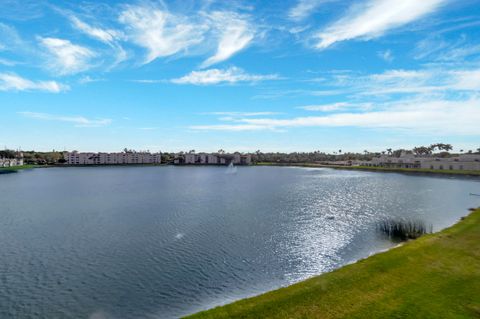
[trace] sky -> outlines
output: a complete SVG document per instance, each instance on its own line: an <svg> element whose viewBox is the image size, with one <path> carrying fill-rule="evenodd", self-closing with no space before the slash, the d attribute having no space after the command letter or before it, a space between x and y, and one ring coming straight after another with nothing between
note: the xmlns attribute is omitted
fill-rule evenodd
<svg viewBox="0 0 480 319"><path fill-rule="evenodd" d="M320 0L224 1L208 0L188 1L83 1L1 0L0 5L0 147L28 150L120 151L124 148L155 151L215 151L219 149L246 152L260 150L264 152L323 151L381 151L387 148L408 148L440 142L453 144L455 151L480 148L480 0Z"/></svg>

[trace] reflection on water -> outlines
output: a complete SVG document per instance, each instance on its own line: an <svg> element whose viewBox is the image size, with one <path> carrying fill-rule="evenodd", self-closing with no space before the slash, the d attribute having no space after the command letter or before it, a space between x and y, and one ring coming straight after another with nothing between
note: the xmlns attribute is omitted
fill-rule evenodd
<svg viewBox="0 0 480 319"><path fill-rule="evenodd" d="M316 169L273 167L239 167L235 174L225 174L225 167L97 167L93 168L57 168L33 170L0 176L0 286L0 318L87 318L93 315L103 318L166 318L175 317L292 283L335 268L391 246L390 242L377 236L374 230L377 221L387 216L418 217L438 230L451 224L467 213L467 208L480 205L480 198L468 194L480 192L479 180Z"/></svg>

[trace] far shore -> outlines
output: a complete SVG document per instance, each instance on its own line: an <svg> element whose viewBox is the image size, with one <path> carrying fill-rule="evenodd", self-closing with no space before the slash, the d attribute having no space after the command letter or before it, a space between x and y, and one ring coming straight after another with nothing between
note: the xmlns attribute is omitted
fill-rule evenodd
<svg viewBox="0 0 480 319"><path fill-rule="evenodd" d="M480 176L480 171L464 170L449 170L427 169L393 168L380 167L364 166L354 166L332 165L328 165L317 163L286 163L264 162L260 162L254 165L263 166L283 166L300 167L323 168L327 168L349 170L357 170L379 172L411 173L416 174L448 175L471 176Z"/></svg>
<svg viewBox="0 0 480 319"><path fill-rule="evenodd" d="M358 166L328 165L317 163L290 163L268 162L259 162L250 166L270 166L293 167L322 168L326 168L348 170L356 170L378 172L388 172L414 174L442 175L457 176L463 176L480 177L480 171L476 170L449 170L427 169L388 168L384 167ZM31 165L31 164L20 166L4 167L0 167L0 174L5 173L9 173L27 169L40 168L65 167L65 168L72 167L135 167L144 166L148 167L155 166L187 166L192 167L199 166L203 167L208 166L220 166L218 165L186 165L162 164L156 163L158 164L109 164L87 165L69 165L65 164L43 165Z"/></svg>

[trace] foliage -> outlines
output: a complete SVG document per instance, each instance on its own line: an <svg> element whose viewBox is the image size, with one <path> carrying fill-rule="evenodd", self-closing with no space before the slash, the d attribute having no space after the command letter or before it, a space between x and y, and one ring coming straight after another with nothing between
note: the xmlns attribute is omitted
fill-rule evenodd
<svg viewBox="0 0 480 319"><path fill-rule="evenodd" d="M27 152L23 152L25 165L26 164L39 165L53 165L61 163L65 162L64 161L64 159L63 152L58 152L54 151L50 152L45 152L25 151Z"/></svg>
<svg viewBox="0 0 480 319"><path fill-rule="evenodd" d="M0 150L0 158L4 158L11 159L16 158L17 154L17 152L12 150Z"/></svg>

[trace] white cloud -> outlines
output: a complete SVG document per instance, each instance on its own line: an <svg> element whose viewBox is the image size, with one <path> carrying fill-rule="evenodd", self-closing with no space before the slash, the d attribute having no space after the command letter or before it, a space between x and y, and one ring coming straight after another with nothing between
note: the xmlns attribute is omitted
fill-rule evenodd
<svg viewBox="0 0 480 319"><path fill-rule="evenodd" d="M262 112L236 112L232 111L228 112L211 112L206 114L218 115L236 117L241 117L258 116L273 115L280 114L277 112L270 112L266 111Z"/></svg>
<svg viewBox="0 0 480 319"><path fill-rule="evenodd" d="M204 33L208 27L190 22L187 17L173 14L165 10L162 10L152 6L127 6L120 16L119 21L127 26L127 38L148 51L144 63L149 63L158 58L170 56L186 51L191 47L200 43L204 40Z"/></svg>
<svg viewBox="0 0 480 319"><path fill-rule="evenodd" d="M84 71L91 68L90 61L95 55L90 49L77 45L73 44L68 40L56 38L47 38L37 37L42 46L46 48L49 56L48 61L48 68L53 69L54 72L57 72L61 75L72 74Z"/></svg>
<svg viewBox="0 0 480 319"><path fill-rule="evenodd" d="M279 79L278 75L270 74L272 75L263 75L249 74L245 72L241 69L236 67L231 67L227 69L211 69L203 71L193 71L187 75L180 78L170 80L173 83L180 84L209 85L223 83L250 82L255 82L267 80L272 80Z"/></svg>
<svg viewBox="0 0 480 319"><path fill-rule="evenodd" d="M465 36L463 34L457 41L448 41L437 35L435 35L422 40L418 42L414 51L414 59L423 59L428 58L431 60L438 62L445 62L464 63L467 59L478 58L480 55L480 44L474 43Z"/></svg>
<svg viewBox="0 0 480 319"><path fill-rule="evenodd" d="M306 18L312 14L320 5L329 2L337 1L335 0L298 0L297 4L289 10L288 15L288 16L291 20L298 21L302 20Z"/></svg>
<svg viewBox="0 0 480 319"><path fill-rule="evenodd" d="M104 43L111 47L115 52L115 61L114 65L118 64L127 59L127 53L117 41L125 37L124 36L123 33L119 31L111 29L103 29L98 27L94 27L88 24L76 17L70 14L69 19L71 20L73 27L82 32L86 34L92 38Z"/></svg>
<svg viewBox="0 0 480 319"><path fill-rule="evenodd" d="M390 30L414 21L438 9L446 0L403 0L399 1L385 0L369 0L364 6L353 8L349 13L320 32L316 34L316 38L320 40L316 45L317 48L322 49L326 48L337 42L349 40L358 38L366 40L378 37Z"/></svg>
<svg viewBox="0 0 480 319"><path fill-rule="evenodd" d="M439 100L428 101L414 100L392 104L383 110L360 113L341 113L323 116L298 117L287 119L264 118L260 119L247 118L237 121L233 124L227 124L194 126L190 128L198 130L223 130L234 131L257 130L273 130L298 127L355 127L379 129L392 129L407 130L420 133L462 135L479 135L478 126L480 119L480 100L476 98L463 101Z"/></svg>
<svg viewBox="0 0 480 319"><path fill-rule="evenodd" d="M64 85L54 81L34 81L27 79L21 77L15 74L11 73L0 73L0 91L41 91L54 93L58 93L69 89L68 85Z"/></svg>
<svg viewBox="0 0 480 319"><path fill-rule="evenodd" d="M248 22L244 16L229 12L214 12L208 15L208 16L213 22L216 29L220 31L220 37L216 52L215 54L202 63L202 67L207 67L226 60L238 52L247 47L254 37L255 31L254 27Z"/></svg>
<svg viewBox="0 0 480 319"><path fill-rule="evenodd" d="M18 62L12 61L8 59L6 59L0 58L0 65L9 66L9 67L14 66L18 64ZM1 51L1 47L0 49Z"/></svg>
<svg viewBox="0 0 480 319"><path fill-rule="evenodd" d="M110 119L91 119L81 116L72 116L58 115L45 113L41 113L25 111L26 112L19 112L19 114L26 117L40 120L53 121L66 122L75 124L76 127L98 127L105 126L111 124L112 120Z"/></svg>
<svg viewBox="0 0 480 319"><path fill-rule="evenodd" d="M310 105L298 107L298 108L303 109L309 111L315 111L330 112L335 111L342 110L351 106L351 104L349 103L343 102L339 102L337 103L318 105Z"/></svg>
<svg viewBox="0 0 480 319"><path fill-rule="evenodd" d="M392 62L394 59L394 57L391 50L386 50L384 51L380 51L377 53L379 57L387 62Z"/></svg>
<svg viewBox="0 0 480 319"><path fill-rule="evenodd" d="M74 27L79 30L95 39L96 39L102 42L111 44L123 35L118 31L109 29L105 29L94 27L88 24L73 15L69 17Z"/></svg>

